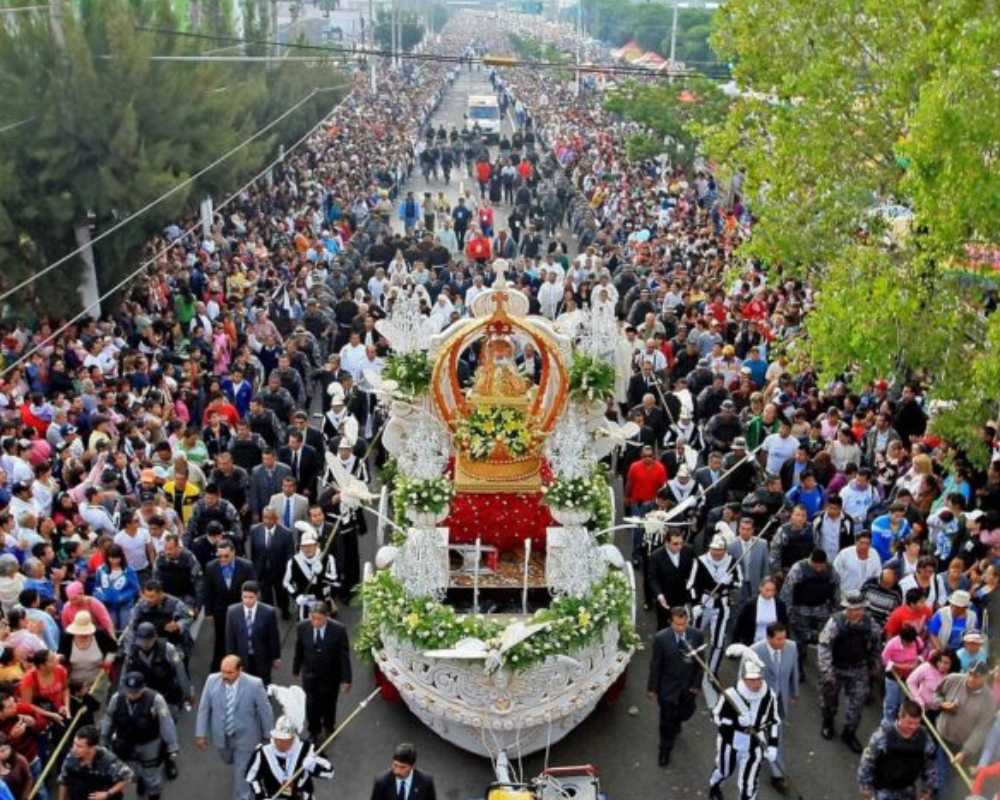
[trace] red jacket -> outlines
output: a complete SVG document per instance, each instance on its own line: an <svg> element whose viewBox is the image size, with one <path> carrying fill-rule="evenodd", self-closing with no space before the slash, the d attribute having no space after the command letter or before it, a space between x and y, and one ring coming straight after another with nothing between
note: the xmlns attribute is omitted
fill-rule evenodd
<svg viewBox="0 0 1000 800"><path fill-rule="evenodd" d="M484 183L489 181L491 176L492 171L489 163L485 161L479 161L476 166L476 172L479 182Z"/></svg>
<svg viewBox="0 0 1000 800"><path fill-rule="evenodd" d="M526 181L529 180L532 174L533 170L531 163L526 160L521 160L518 166L518 172L521 178Z"/></svg>
<svg viewBox="0 0 1000 800"><path fill-rule="evenodd" d="M478 216L480 227L491 227L492 229L494 218L494 213L492 208L480 208L478 211Z"/></svg>
<svg viewBox="0 0 1000 800"><path fill-rule="evenodd" d="M477 236L469 240L466 245L466 256L471 259L477 261L488 261L492 256L492 246L489 238L482 236Z"/></svg>

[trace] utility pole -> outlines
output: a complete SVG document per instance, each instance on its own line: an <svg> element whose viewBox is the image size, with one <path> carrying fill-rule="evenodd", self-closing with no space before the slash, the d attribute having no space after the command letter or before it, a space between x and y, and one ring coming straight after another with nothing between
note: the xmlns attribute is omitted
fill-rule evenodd
<svg viewBox="0 0 1000 800"><path fill-rule="evenodd" d="M576 62L575 89L576 96L579 97L581 89L580 82L581 49L582 45L582 4L583 0L577 0L577 21L576 25L577 31Z"/></svg>
<svg viewBox="0 0 1000 800"><path fill-rule="evenodd" d="M679 11L678 0L673 0L673 8L671 34L669 59L670 63L670 73L669 82L674 83L674 72L676 72L676 64L675 60L676 48L676 42L678 23L678 15Z"/></svg>
<svg viewBox="0 0 1000 800"><path fill-rule="evenodd" d="M271 0L270 6L271 16L271 34L275 43L274 48L274 56L276 57L280 55L279 35L278 26L278 0Z"/></svg>
<svg viewBox="0 0 1000 800"><path fill-rule="evenodd" d="M368 7L368 28L369 54L370 90L374 96L377 84L376 69L376 57L374 53L376 47L374 17L374 0L369 0Z"/></svg>

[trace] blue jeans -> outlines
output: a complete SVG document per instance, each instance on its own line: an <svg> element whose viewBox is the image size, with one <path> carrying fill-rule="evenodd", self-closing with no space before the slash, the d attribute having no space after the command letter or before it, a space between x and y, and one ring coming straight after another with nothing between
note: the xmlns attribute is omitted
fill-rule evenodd
<svg viewBox="0 0 1000 800"><path fill-rule="evenodd" d="M885 681L885 694L882 718L883 723L890 723L896 720L903 698L903 692L897 680L887 677Z"/></svg>
<svg viewBox="0 0 1000 800"><path fill-rule="evenodd" d="M40 757L36 757L29 766L33 781L37 785L44 766ZM36 795L37 800L49 800L49 795L44 785L41 785Z"/></svg>
<svg viewBox="0 0 1000 800"><path fill-rule="evenodd" d="M116 631L120 633L128 624L130 619L133 606L132 604L113 606L106 606Z"/></svg>

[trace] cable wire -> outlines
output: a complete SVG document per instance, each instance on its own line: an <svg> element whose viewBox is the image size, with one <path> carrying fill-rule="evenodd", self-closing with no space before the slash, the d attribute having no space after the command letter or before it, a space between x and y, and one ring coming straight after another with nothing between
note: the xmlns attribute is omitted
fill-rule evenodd
<svg viewBox="0 0 1000 800"><path fill-rule="evenodd" d="M276 118L208 165L179 183L135 212L100 233L87 244L79 247L43 268L0 295L1 302L85 250L88 246L92 246L133 221L195 181L263 135L321 92L337 90L351 84L343 84L335 86L314 89L308 94Z"/></svg>
<svg viewBox="0 0 1000 800"><path fill-rule="evenodd" d="M202 223L198 222L188 228L181 236L158 251L94 302L84 308L76 315L1 371L0 378L4 377L9 373L59 337L64 332L87 315L93 309L122 289L146 269L156 263L159 258L170 251L178 240L185 238L198 229ZM311 128L307 132L263 169L213 209L215 211L223 209L270 170L285 159L322 126L341 105L342 100L328 112ZM324 91L342 87L327 87L313 92Z"/></svg>

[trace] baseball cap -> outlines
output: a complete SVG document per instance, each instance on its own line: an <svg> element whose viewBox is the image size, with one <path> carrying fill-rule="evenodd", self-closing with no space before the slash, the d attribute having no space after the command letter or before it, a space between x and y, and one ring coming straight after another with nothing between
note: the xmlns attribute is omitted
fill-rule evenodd
<svg viewBox="0 0 1000 800"><path fill-rule="evenodd" d="M142 622L137 628L135 634L135 639L146 641L156 638L157 634L155 626L150 622Z"/></svg>
<svg viewBox="0 0 1000 800"><path fill-rule="evenodd" d="M124 679L124 685L127 690L140 690L145 688L146 682L143 673L136 671L132 671L127 673Z"/></svg>

